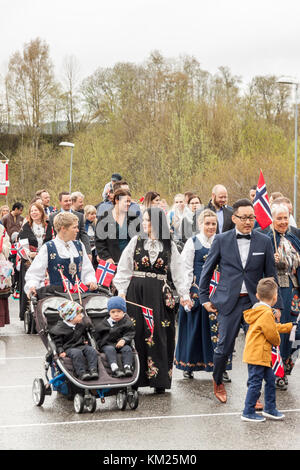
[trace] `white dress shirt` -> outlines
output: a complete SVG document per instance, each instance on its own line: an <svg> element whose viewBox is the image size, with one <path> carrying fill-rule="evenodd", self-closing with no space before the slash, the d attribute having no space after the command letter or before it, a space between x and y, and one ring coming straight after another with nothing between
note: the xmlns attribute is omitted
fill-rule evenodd
<svg viewBox="0 0 300 470"><path fill-rule="evenodd" d="M237 239L237 242L241 261L243 268L245 268L249 253L250 245L251 241L252 240L244 238L240 238L242 239ZM241 292L239 293L248 293L244 280L241 287ZM238 234L245 235L240 232L236 229L236 234Z"/></svg>
<svg viewBox="0 0 300 470"><path fill-rule="evenodd" d="M44 283L48 266L48 251L45 243L41 248L25 275L25 285L24 290L27 295L29 289L33 287L37 289L44 286ZM91 262L86 253L84 245L80 241L83 259L82 263L81 280L84 284L97 283L94 269ZM65 242L57 236L51 241L53 241L60 257L66 259L78 257L78 251L72 241Z"/></svg>

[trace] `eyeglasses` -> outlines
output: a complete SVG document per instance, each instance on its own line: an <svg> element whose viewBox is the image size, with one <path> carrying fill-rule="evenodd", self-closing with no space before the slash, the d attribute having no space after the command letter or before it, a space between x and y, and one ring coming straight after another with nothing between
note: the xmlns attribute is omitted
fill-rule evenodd
<svg viewBox="0 0 300 470"><path fill-rule="evenodd" d="M238 218L243 222L245 222L249 219L250 222L252 222L257 218L253 215L249 216L240 216L236 215L234 216Z"/></svg>

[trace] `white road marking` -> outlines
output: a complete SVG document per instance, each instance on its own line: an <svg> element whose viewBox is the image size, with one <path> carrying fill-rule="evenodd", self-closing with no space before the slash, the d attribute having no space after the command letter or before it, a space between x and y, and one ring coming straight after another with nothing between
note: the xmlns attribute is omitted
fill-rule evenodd
<svg viewBox="0 0 300 470"><path fill-rule="evenodd" d="M234 412L230 413L208 413L188 415L178 415L156 416L124 418L102 419L98 420L68 421L45 423L34 423L20 424L0 425L0 429L18 428L31 427L63 426L71 425L86 424L100 424L107 423L141 421L161 420L176 419L191 419L207 417L217 417L236 416L240 416L242 412ZM281 412L286 413L290 413L300 412L300 409L291 409L289 410L280 410Z"/></svg>

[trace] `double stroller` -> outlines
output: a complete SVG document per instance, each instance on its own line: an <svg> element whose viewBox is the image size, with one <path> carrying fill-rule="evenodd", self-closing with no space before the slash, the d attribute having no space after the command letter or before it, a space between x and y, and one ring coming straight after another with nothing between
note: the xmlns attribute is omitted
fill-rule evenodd
<svg viewBox="0 0 300 470"><path fill-rule="evenodd" d="M73 400L75 413L81 413L85 411L92 413L96 410L98 397L104 404L106 396L116 395L117 407L121 410L125 410L127 405L132 409L137 409L139 400L137 391L133 386L137 382L140 368L138 356L132 341L134 361L133 375L129 377L116 378L112 376L112 372L104 354L98 351L98 366L99 378L95 380L81 381L74 373L71 358L60 358L57 353L55 344L51 338L49 332L50 328L55 325L59 318L58 307L68 298L68 294L55 291L45 295L31 298L35 327L47 350L44 363L46 383L42 378L35 378L33 382L32 393L33 400L36 406L40 406L44 403L45 397L55 391L64 396L69 400ZM72 295L74 301L81 301L85 314L91 320L86 323L93 326L88 327L88 334L91 345L96 348L96 343L93 336L93 330L102 319L108 315L107 302L111 294L105 289L99 287L97 293L83 293L79 298L77 293ZM121 355L118 354L119 367L122 368Z"/></svg>

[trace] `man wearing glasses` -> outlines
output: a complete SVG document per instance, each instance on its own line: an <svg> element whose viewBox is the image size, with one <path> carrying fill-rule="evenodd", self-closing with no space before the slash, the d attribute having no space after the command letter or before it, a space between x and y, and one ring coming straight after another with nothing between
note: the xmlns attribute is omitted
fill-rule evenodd
<svg viewBox="0 0 300 470"><path fill-rule="evenodd" d="M217 346L214 352L214 364L213 379L215 396L224 404L227 400L226 390L223 383L223 376L229 356L233 352L235 340L238 334L243 317L243 311L252 307L256 302L256 287L259 280L264 277L273 277L277 281L274 256L270 239L261 233L253 230L255 219L253 204L247 199L241 199L234 204L232 218L235 228L222 234L216 235L202 271L200 282L200 301L209 313L218 313L219 335ZM209 286L214 271L217 266L220 273L219 284L210 299L209 295ZM278 302L274 308L282 309L282 302L279 295ZM278 310L277 315L280 319L280 311Z"/></svg>

